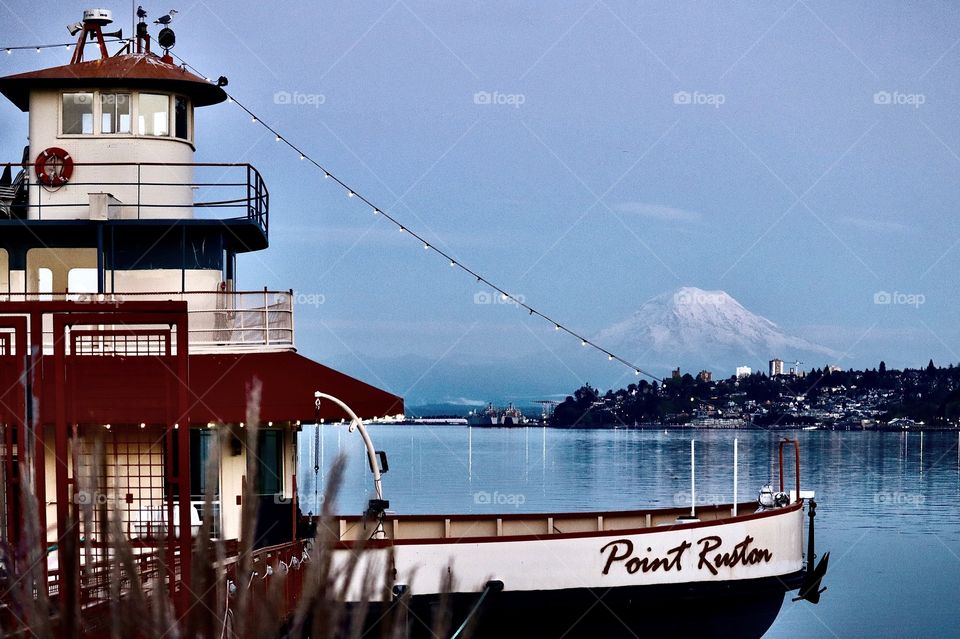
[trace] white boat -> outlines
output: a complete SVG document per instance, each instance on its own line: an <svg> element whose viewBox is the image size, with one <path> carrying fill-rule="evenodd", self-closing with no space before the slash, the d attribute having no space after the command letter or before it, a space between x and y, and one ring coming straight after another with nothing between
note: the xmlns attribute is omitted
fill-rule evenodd
<svg viewBox="0 0 960 639"><path fill-rule="evenodd" d="M381 486L380 466L386 455L375 449L360 419L350 425L361 430L367 446L377 496L364 516L336 517L334 563L347 567L359 551L363 568L382 579L371 591L359 580L345 589L347 602L361 603L373 593L372 620L402 597L415 635L429 636L431 612L442 600L450 603L453 619L473 624L478 636L535 637L762 636L775 620L787 592L800 589L799 598L818 603L829 554L814 568L814 519L816 507L813 491L799 491L799 450L795 439L780 442L780 491L764 486L757 501L701 507L691 496L692 507L602 512L480 515L399 515L388 513ZM796 452L795 489L784 493L783 447L792 445ZM805 557L804 513L810 518ZM456 577L451 588L445 579L449 573Z"/></svg>

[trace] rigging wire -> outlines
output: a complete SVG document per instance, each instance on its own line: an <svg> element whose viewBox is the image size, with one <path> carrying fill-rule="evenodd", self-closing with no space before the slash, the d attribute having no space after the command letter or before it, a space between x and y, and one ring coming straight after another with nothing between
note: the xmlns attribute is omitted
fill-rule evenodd
<svg viewBox="0 0 960 639"><path fill-rule="evenodd" d="M357 200L367 205L374 214L393 224L399 231L420 242L426 251L432 251L446 260L451 268L457 268L475 278L477 282L490 288L498 294L502 302L511 303L527 311L529 315L538 317L554 326L555 331L563 332L580 341L581 346L591 348L607 356L608 361L615 361L631 369L636 376L645 376L662 383L664 379L649 372L582 335L573 329L542 312L527 303L522 296L515 295L457 259L445 251L433 245L420 234L410 228L389 212L378 206L369 198L337 176L273 127L268 124L234 96L225 90L229 102L234 104L250 117L252 123L260 125L274 135L276 142L284 144L298 154L300 160L311 164L323 173L325 179L329 180L343 188L349 198ZM0 46L8 55L17 50L26 50L33 49L39 52L43 49L74 46L76 42L68 43L26 46ZM215 82L176 53L168 52L186 68L192 71L209 82ZM111 39L104 42L129 42L129 39Z"/></svg>
<svg viewBox="0 0 960 639"><path fill-rule="evenodd" d="M55 44L31 45L9 46L0 46L0 47L6 54L10 55L13 51L34 50L39 53L42 49L64 48L69 49L77 45L76 41L72 42ZM103 43L107 44L121 42L131 42L131 39L125 39L113 38L111 39L105 38Z"/></svg>
<svg viewBox="0 0 960 639"><path fill-rule="evenodd" d="M300 160L311 164L323 173L325 179L330 180L345 190L348 197L362 202L372 209L373 214L379 216L393 224L398 230L420 242L425 250L432 251L448 261L450 267L459 269L475 278L477 282L486 285L495 291L504 303L511 303L527 311L529 315L538 317L553 325L555 330L564 332L580 341L581 346L592 348L607 356L609 361L616 361L632 370L636 376L643 375L662 383L663 379L649 372L587 338L581 334L526 303L522 297L512 294L443 250L436 247L418 233L412 230L389 212L378 206L366 196L337 176L273 127L269 125L233 95L226 91L229 100L249 116L253 124L258 124L274 135L276 142L284 144L299 155ZM170 52L181 64L209 82L212 80L180 56Z"/></svg>

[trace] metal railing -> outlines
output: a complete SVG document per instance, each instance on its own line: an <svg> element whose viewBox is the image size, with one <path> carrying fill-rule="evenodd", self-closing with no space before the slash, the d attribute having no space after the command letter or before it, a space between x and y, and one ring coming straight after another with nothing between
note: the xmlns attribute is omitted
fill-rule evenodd
<svg viewBox="0 0 960 639"><path fill-rule="evenodd" d="M4 301L71 301L81 305L102 302L121 304L127 301L186 301L188 308L188 341L191 353L229 352L256 352L294 350L294 344L293 291L265 291L233 291L147 292L96 294L38 293L0 295L0 314ZM167 344L153 335L126 335L119 331L109 334L97 335L95 331L84 331L82 337L74 342L78 354L162 355ZM44 351L52 353L54 340L52 317L44 317ZM13 347L4 340L0 331L0 347L8 349ZM111 327L97 326L98 331L109 331Z"/></svg>
<svg viewBox="0 0 960 639"><path fill-rule="evenodd" d="M23 187L28 195L27 202L20 204L7 203L0 209L7 217L23 219L84 219L84 210L90 208L90 193L108 193L118 200L111 206L110 216L119 219L156 219L189 217L220 219L247 219L255 222L266 236L269 229L269 193L261 174L251 164L221 163L92 162L88 163L76 162L71 180L61 186L55 187L42 184L31 178L32 167L16 163L0 163L0 169L26 170ZM234 213L215 217L207 211L223 209ZM174 213L164 217L164 211Z"/></svg>

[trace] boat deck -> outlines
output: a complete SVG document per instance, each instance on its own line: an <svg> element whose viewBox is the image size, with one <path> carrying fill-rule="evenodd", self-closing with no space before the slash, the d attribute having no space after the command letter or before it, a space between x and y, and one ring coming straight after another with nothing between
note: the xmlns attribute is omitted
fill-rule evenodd
<svg viewBox="0 0 960 639"><path fill-rule="evenodd" d="M605 532L650 529L668 526L685 525L729 519L733 518L733 504L703 505L696 509L696 519L688 521L678 520L691 514L689 508L648 509L632 511L610 512L466 515L397 515L388 512L382 521L386 539L398 543L432 540L485 540L508 537L521 540L554 536L601 534ZM376 521L357 516L336 517L339 541L350 542L370 539L376 526ZM753 515L758 508L755 500L737 504L738 518Z"/></svg>

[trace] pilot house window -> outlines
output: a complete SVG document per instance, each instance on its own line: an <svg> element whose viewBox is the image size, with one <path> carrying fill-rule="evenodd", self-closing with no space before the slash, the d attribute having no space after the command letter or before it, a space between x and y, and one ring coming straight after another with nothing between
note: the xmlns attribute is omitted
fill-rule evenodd
<svg viewBox="0 0 960 639"><path fill-rule="evenodd" d="M100 93L101 111L101 134L131 134L131 94L119 93Z"/></svg>
<svg viewBox="0 0 960 639"><path fill-rule="evenodd" d="M62 129L64 134L81 135L94 135L94 94L90 92L76 92L74 93L64 93L62 97Z"/></svg>
<svg viewBox="0 0 960 639"><path fill-rule="evenodd" d="M139 134L146 136L169 136L169 96L165 95L142 93L139 100Z"/></svg>
<svg viewBox="0 0 960 639"><path fill-rule="evenodd" d="M174 133L176 138L187 140L189 139L188 107L188 103L186 98L177 95L174 99Z"/></svg>

